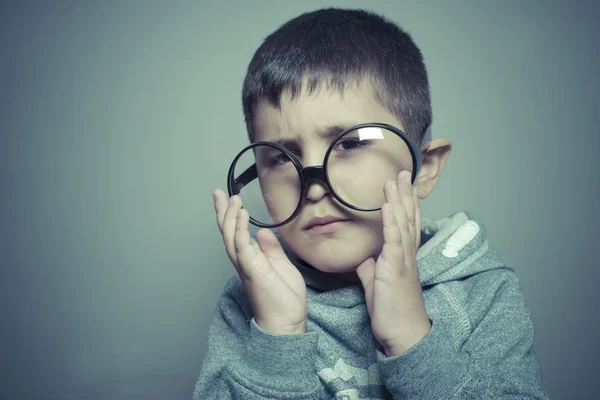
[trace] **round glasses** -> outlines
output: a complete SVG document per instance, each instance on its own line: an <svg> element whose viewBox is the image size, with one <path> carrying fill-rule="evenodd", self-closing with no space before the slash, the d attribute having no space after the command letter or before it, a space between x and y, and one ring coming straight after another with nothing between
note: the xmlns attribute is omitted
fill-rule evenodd
<svg viewBox="0 0 600 400"><path fill-rule="evenodd" d="M274 228L288 223L298 216L305 203L311 181L323 182L335 199L350 209L367 212L380 210L385 201L383 186L387 180L395 180L401 170L407 169L405 154L409 153L412 159L411 182L413 182L421 167L422 155L421 148L402 131L390 125L381 123L365 123L342 131L329 146L321 166L304 167L294 153L299 153L292 146L287 148L276 143L264 141L252 143L241 151L234 159L229 169L227 181L229 196L237 195L241 197L243 206L249 213L251 223L257 227ZM431 131L428 127L421 143L422 146L431 140Z"/></svg>

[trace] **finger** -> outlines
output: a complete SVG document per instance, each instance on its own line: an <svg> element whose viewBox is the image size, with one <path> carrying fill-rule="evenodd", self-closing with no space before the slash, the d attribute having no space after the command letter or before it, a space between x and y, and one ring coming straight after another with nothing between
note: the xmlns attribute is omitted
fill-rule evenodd
<svg viewBox="0 0 600 400"><path fill-rule="evenodd" d="M402 228L407 229L408 225L408 221L405 209L404 208L403 201L401 198L401 191L402 189L398 187L398 181L391 181L386 184L386 197L387 201L392 207L392 211L398 224Z"/></svg>
<svg viewBox="0 0 600 400"><path fill-rule="evenodd" d="M411 241L414 246L414 240L416 229L415 208L414 204L413 189L411 182L411 175L410 171L406 170L401 172L398 176L397 182L399 195L401 201L405 212L406 220L402 221L404 223L408 226L408 230L411 236Z"/></svg>
<svg viewBox="0 0 600 400"><path fill-rule="evenodd" d="M366 302L369 315L372 315L373 293L373 282L375 275L376 263L373 257L369 257L368 259L363 262L357 267L356 271L364 289Z"/></svg>
<svg viewBox="0 0 600 400"><path fill-rule="evenodd" d="M386 185L386 190L385 190L387 202L391 206L391 210L398 224L405 225L406 215L404 210L402 204L399 193L397 183L396 181L389 181Z"/></svg>
<svg viewBox="0 0 600 400"><path fill-rule="evenodd" d="M226 209L227 211L228 203L225 193L220 189L216 189L213 193L214 203L216 215L217 224L222 235L223 232L223 222Z"/></svg>
<svg viewBox="0 0 600 400"><path fill-rule="evenodd" d="M234 264L237 264L237 254L236 254L234 238L237 222L237 216L238 212L241 207L239 196L235 195L230 198L229 204L225 212L223 223L222 231L224 243L228 254Z"/></svg>
<svg viewBox="0 0 600 400"><path fill-rule="evenodd" d="M404 250L402 240L402 233L398 225L390 204L387 203L382 206L383 222L383 229L384 243L381 256L386 264L390 266L391 269L393 265L400 266L404 265L404 262L397 262L401 260L404 261ZM398 267L398 270L390 270L394 275L403 274L402 267Z"/></svg>
<svg viewBox="0 0 600 400"><path fill-rule="evenodd" d="M236 228L234 236L234 245L239 266L235 267L243 280L252 275L253 271L252 267L257 255L256 249L252 243L249 228L249 213L243 208L238 210Z"/></svg>
<svg viewBox="0 0 600 400"><path fill-rule="evenodd" d="M406 171L402 171L394 182L388 186L388 197L391 201L389 202L398 228L401 235L401 239L404 257L408 258L407 255L411 255L415 252L412 248L414 245L414 240L411 235L409 221L409 216L407 212L405 203L407 203L406 188L407 184L404 177ZM403 258L402 260L405 264L411 261ZM412 195L408 197L408 198L412 204Z"/></svg>
<svg viewBox="0 0 600 400"><path fill-rule="evenodd" d="M415 208L415 254L420 246L420 240L422 225L422 218L420 204L420 200L418 194L418 189L416 185L413 188L413 192Z"/></svg>
<svg viewBox="0 0 600 400"><path fill-rule="evenodd" d="M401 207L397 206L394 207L396 216L403 234L403 241L405 254L407 258L405 261L410 264L411 258L415 251L416 223L415 217L413 191L411 182L411 173L407 170L400 172L397 178L398 191L398 195L401 201Z"/></svg>
<svg viewBox="0 0 600 400"><path fill-rule="evenodd" d="M257 232L256 237L257 242L261 250L268 258L277 259L288 259L287 255L284 250L276 236L271 230L263 228Z"/></svg>
<svg viewBox="0 0 600 400"><path fill-rule="evenodd" d="M386 202L391 204L400 203L400 198L398 194L397 186L397 182L395 180L391 180L386 182L384 189L385 196L386 200Z"/></svg>

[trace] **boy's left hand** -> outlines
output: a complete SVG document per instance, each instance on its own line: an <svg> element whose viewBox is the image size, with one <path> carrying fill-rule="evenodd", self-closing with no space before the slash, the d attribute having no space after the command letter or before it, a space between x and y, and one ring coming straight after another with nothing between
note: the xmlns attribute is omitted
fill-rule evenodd
<svg viewBox="0 0 600 400"><path fill-rule="evenodd" d="M410 171L403 171L398 176L396 182L387 182L384 190L387 203L382 208L384 244L376 263L372 256L359 265L356 270L364 288L367 307L371 321L371 328L374 335L383 347L387 356L391 357L405 351L421 340L429 332L431 325L425 309L416 259L416 253L420 245L420 237L422 224L419 199L410 182Z"/></svg>

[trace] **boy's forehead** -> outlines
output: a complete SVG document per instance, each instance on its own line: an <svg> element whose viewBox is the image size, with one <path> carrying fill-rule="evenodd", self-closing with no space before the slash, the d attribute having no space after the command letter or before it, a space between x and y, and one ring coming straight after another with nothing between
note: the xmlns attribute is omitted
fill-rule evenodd
<svg viewBox="0 0 600 400"><path fill-rule="evenodd" d="M287 91L282 94L279 107L267 101L261 101L256 105L253 118L253 126L255 141L265 140L270 141L285 139L304 138L304 137L326 131L332 127L349 127L363 123L378 122L390 124L404 130L400 122L392 113L377 102L372 90L367 85L357 85L343 91L335 90L319 89L310 94L304 90L292 99L291 94Z"/></svg>

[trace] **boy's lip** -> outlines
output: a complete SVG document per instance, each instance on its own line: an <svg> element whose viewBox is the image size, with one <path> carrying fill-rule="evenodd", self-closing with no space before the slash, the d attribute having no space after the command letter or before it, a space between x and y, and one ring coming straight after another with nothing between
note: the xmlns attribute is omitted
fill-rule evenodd
<svg viewBox="0 0 600 400"><path fill-rule="evenodd" d="M314 226L320 225L324 225L332 223L338 221L347 221L348 219L346 218L328 215L326 216L318 217L314 217L310 219L306 226L305 225L304 230L308 230Z"/></svg>

